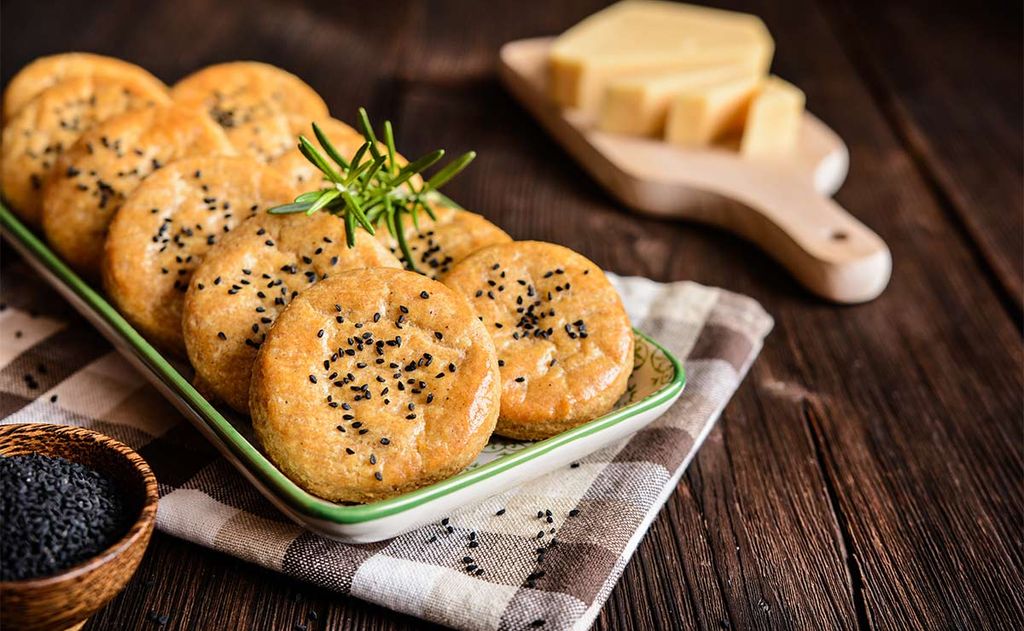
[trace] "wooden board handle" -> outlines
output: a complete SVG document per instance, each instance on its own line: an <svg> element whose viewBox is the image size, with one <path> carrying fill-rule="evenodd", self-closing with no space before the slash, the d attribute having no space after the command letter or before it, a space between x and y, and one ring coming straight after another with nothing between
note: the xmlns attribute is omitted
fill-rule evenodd
<svg viewBox="0 0 1024 631"><path fill-rule="evenodd" d="M822 196L806 185L778 173L773 175L770 169L745 170L742 186L730 186L713 192L738 201L746 207L742 212L720 214L715 221L756 243L784 265L801 283L820 296L839 303L859 303L872 300L884 290L890 278L892 263L890 251L882 239L833 200Z"/></svg>
<svg viewBox="0 0 1024 631"><path fill-rule="evenodd" d="M891 274L891 253L882 239L829 198L816 191L815 186L830 192L838 188L846 171L848 151L840 138L809 113L804 114L798 146L788 155L768 160L745 159L736 152L720 148L682 149L656 140L601 132L585 112L560 109L547 99L545 64L552 40L545 37L508 43L501 49L501 78L512 93L599 183L630 207L646 213L703 221L737 233L765 249L813 293L841 304L871 301L885 289ZM739 203L700 203L700 197L724 198Z"/></svg>

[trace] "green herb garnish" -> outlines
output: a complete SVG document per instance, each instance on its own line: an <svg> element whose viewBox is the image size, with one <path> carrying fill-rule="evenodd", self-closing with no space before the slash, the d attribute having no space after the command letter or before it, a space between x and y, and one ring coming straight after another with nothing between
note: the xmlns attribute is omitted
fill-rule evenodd
<svg viewBox="0 0 1024 631"><path fill-rule="evenodd" d="M328 212L344 219L347 247L354 247L356 230L361 228L373 236L382 222L398 244L408 269L417 271L402 225L404 215L408 214L417 230L419 225L418 215L421 210L437 219L428 203L445 199L437 190L465 168L475 157L475 152L467 152L438 170L434 175L422 182L414 177L439 162L445 154L444 150L433 151L403 166L397 164L393 130L389 121L385 121L383 128L383 144L378 141L365 110L360 107L358 124L365 141L348 160L343 157L314 121L312 129L323 153L305 136L299 135L298 148L307 159L322 172L329 185L300 195L292 203L268 209L273 214Z"/></svg>

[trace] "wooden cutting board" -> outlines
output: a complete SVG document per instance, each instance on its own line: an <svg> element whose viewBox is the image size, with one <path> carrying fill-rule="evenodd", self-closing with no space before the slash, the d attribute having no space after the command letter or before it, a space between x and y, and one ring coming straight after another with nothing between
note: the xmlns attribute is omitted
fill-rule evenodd
<svg viewBox="0 0 1024 631"><path fill-rule="evenodd" d="M845 180L849 157L842 139L813 115L805 113L799 144L793 155L769 160L745 159L732 148L682 149L657 140L601 132L582 111L560 109L546 97L546 60L553 38L538 38L509 42L500 51L500 76L511 93L601 185L632 209L649 214L688 219L716 225L756 243L788 269L808 289L822 297L840 303L860 303L874 299L887 285L891 271L891 254L881 238L830 198ZM739 204L706 203L708 198L726 198Z"/></svg>

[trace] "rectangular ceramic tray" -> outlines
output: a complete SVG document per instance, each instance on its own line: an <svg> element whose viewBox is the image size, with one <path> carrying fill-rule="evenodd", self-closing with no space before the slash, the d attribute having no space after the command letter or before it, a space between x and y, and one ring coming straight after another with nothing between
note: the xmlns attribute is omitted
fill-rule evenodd
<svg viewBox="0 0 1024 631"><path fill-rule="evenodd" d="M685 383L684 371L678 360L651 338L636 330L636 360L626 393L610 413L544 441L520 442L493 437L476 461L462 473L433 485L386 500L362 505L343 505L319 499L297 486L269 461L254 441L247 418L217 409L189 383L190 369L163 355L137 332L100 293L87 284L5 206L0 203L0 228L3 236L65 299L106 337L122 355L206 437L265 497L300 526L341 541L363 543L387 539L438 519L463 506L477 502L573 462L614 441L633 434L665 412L681 394Z"/></svg>

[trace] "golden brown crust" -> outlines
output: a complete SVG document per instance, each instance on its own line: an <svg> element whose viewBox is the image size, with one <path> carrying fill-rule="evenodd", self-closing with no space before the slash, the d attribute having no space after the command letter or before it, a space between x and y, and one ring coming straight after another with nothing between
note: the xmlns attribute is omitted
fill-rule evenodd
<svg viewBox="0 0 1024 631"><path fill-rule="evenodd" d="M275 171L247 157L206 156L177 160L153 174L131 193L112 221L106 241L103 262L103 285L117 308L143 335L163 348L181 355L185 353L181 325L184 297L192 272L201 262L207 251L242 221L273 206L289 203L297 192Z"/></svg>
<svg viewBox="0 0 1024 631"><path fill-rule="evenodd" d="M109 223L126 198L146 176L173 160L189 156L234 153L221 131L206 116L175 106L138 109L113 117L82 135L76 143L62 155L44 187L42 209L43 229L51 245L66 261L80 272L95 278L99 276L104 241Z"/></svg>
<svg viewBox="0 0 1024 631"><path fill-rule="evenodd" d="M311 120L303 120L296 126L292 143L289 150L270 160L269 165L283 174L297 187L304 191L313 190L320 186L323 180L322 174L302 153L296 145L298 135L303 133L315 146L320 147L311 126ZM345 123L332 118L315 121L334 146L347 161L364 142L364 138L354 129Z"/></svg>
<svg viewBox="0 0 1024 631"><path fill-rule="evenodd" d="M10 81L4 93L3 108L3 118L7 122L24 106L43 91L65 80L78 77L105 78L115 79L130 78L147 86L148 91L167 93L167 87L158 79L141 67L119 59L88 53L61 53L60 54L38 58L20 70Z"/></svg>
<svg viewBox="0 0 1024 631"><path fill-rule="evenodd" d="M272 460L295 482L318 497L338 502L370 502L407 492L453 475L472 462L486 444L497 418L500 393L497 362L491 340L464 298L439 283L413 273L398 270L370 269L343 273L316 285L296 299L279 317L256 360L250 406L257 438Z"/></svg>
<svg viewBox="0 0 1024 631"><path fill-rule="evenodd" d="M221 399L240 412L248 413L250 372L258 349L276 317L294 297L314 283L347 270L368 267L400 267L399 262L368 234L359 234L354 248L347 248L345 241L344 221L327 213L280 215L261 213L239 226L207 253L203 263L195 271L185 299L182 323L188 357L199 375Z"/></svg>
<svg viewBox="0 0 1024 631"><path fill-rule="evenodd" d="M113 116L136 109L169 103L166 88L157 87L134 76L113 77L105 76L80 76L67 79L45 90L22 107L6 124L3 131L2 159L0 165L4 195L19 215L31 224L39 226L42 186L60 155L84 133L97 124Z"/></svg>
<svg viewBox="0 0 1024 631"><path fill-rule="evenodd" d="M309 86L296 76L282 69L260 62L242 61L212 65L187 76L172 87L172 99L183 106L200 110L221 126L236 149L246 155L262 162L267 162L295 147L297 133L308 127L310 121L328 118L328 109L322 98Z"/></svg>
<svg viewBox="0 0 1024 631"><path fill-rule="evenodd" d="M617 293L600 269L583 256L564 247L548 243L524 241L485 247L458 264L445 278L444 283L467 297L491 334L501 363L502 387L501 415L495 432L517 439L543 439L588 421L608 411L624 391L633 365L633 338L630 323Z"/></svg>
<svg viewBox="0 0 1024 631"><path fill-rule="evenodd" d="M512 241L509 235L480 215L467 211L455 209L435 203L432 207L437 221L431 219L425 212L420 211L418 219L419 229L408 215L403 216L404 231L418 271L434 279L440 279L459 262L474 252L486 246ZM376 235L404 264L404 259L396 239L383 227Z"/></svg>

